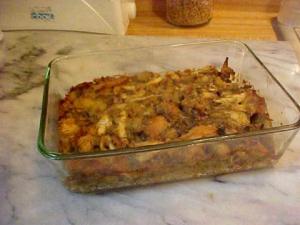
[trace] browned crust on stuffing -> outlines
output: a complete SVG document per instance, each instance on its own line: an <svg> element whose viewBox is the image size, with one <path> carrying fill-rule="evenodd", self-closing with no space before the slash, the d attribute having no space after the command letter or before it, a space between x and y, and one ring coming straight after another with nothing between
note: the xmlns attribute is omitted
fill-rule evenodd
<svg viewBox="0 0 300 225"><path fill-rule="evenodd" d="M67 154L73 152L112 151L119 148L134 147L164 143L174 141L188 140L263 129L271 126L271 120L268 114L265 99L259 95L253 87L247 83L238 84L233 81L237 75L228 65L228 58L219 72L213 65L199 69L189 69L182 71L170 71L162 75L150 72L145 72L132 76L123 75L119 76L98 78L91 82L85 82L71 88L59 105L59 121L60 151ZM263 158L272 152L260 141L254 141L247 143L241 142L240 146L231 146L227 143L220 143L215 146L190 146L187 151L150 152L141 154L86 160L72 160L64 163L71 176L80 174L84 176L92 176L96 174L103 176L130 173L134 171L158 171L163 168L177 164L184 164L192 166L202 161L236 159L238 163L244 163L247 158Z"/></svg>

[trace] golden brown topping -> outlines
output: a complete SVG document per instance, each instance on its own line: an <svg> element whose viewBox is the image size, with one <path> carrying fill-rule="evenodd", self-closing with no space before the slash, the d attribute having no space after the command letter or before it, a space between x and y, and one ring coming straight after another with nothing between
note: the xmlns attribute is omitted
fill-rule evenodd
<svg viewBox="0 0 300 225"><path fill-rule="evenodd" d="M163 79L161 76L156 78L152 80L150 80L149 83L148 81L146 85L151 85L160 83Z"/></svg>
<svg viewBox="0 0 300 225"><path fill-rule="evenodd" d="M106 114L104 114L97 123L96 125L97 129L97 132L99 136L105 134L106 130L111 126L112 126L112 122L108 115Z"/></svg>
<svg viewBox="0 0 300 225"><path fill-rule="evenodd" d="M175 72L173 71L169 71L171 72L167 72L166 75L168 77L174 80L179 80L180 79L179 75Z"/></svg>
<svg viewBox="0 0 300 225"><path fill-rule="evenodd" d="M232 79L236 76L228 64L227 58L220 72L213 66L208 66L198 69L188 69L181 71L170 71L163 74L148 72L143 72L133 76L102 77L91 82L80 84L71 89L59 106L59 127L61 151L76 151L85 152L138 146L142 143L146 144L185 140L250 131L271 127L271 121L267 112L266 103L247 82L236 82ZM216 154L226 154L226 146L221 146Z"/></svg>
<svg viewBox="0 0 300 225"><path fill-rule="evenodd" d="M72 136L76 135L76 134L80 129L80 128L76 123L74 118L67 118L62 120L61 120L59 124L59 128L62 135L68 136Z"/></svg>
<svg viewBox="0 0 300 225"><path fill-rule="evenodd" d="M145 132L148 137L153 140L161 139L160 136L168 127L168 123L166 119L162 116L156 116L148 120L145 128Z"/></svg>
<svg viewBox="0 0 300 225"><path fill-rule="evenodd" d="M120 138L126 138L127 136L126 131L126 127L127 113L124 111L123 110L120 114L120 119L119 117L118 125L117 129L118 135Z"/></svg>
<svg viewBox="0 0 300 225"><path fill-rule="evenodd" d="M103 135L105 136L101 136L99 145L101 150L110 150L115 149L115 145L114 145L110 136L108 135Z"/></svg>
<svg viewBox="0 0 300 225"><path fill-rule="evenodd" d="M242 126L246 126L250 124L250 122L249 117L245 114L247 113L236 111L227 111L229 112L225 112L230 116L230 118L232 121L232 123L236 123L237 127L238 125Z"/></svg>
<svg viewBox="0 0 300 225"><path fill-rule="evenodd" d="M78 140L79 151L82 152L89 152L93 150L94 144L94 138L95 140L94 136L90 135L84 135L86 136L81 136Z"/></svg>
<svg viewBox="0 0 300 225"><path fill-rule="evenodd" d="M129 77L127 76L119 76L117 77L104 77L97 79L94 80L95 84L93 87L96 90L101 90L103 88L109 88L120 85L126 83L129 79Z"/></svg>
<svg viewBox="0 0 300 225"><path fill-rule="evenodd" d="M188 133L182 136L181 135L181 139L185 139L186 140L199 138L204 137L209 137L216 136L217 134L217 130L216 126L212 125L199 125L192 128L192 129L188 131Z"/></svg>
<svg viewBox="0 0 300 225"><path fill-rule="evenodd" d="M177 119L181 117L181 111L178 107L174 102L164 102L162 105L167 116L173 119Z"/></svg>

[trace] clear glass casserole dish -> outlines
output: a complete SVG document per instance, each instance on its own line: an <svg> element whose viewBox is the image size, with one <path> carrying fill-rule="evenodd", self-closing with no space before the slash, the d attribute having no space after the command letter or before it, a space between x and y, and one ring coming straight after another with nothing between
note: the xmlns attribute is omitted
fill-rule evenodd
<svg viewBox="0 0 300 225"><path fill-rule="evenodd" d="M65 186L72 191L85 193L90 192L99 192L111 189L152 184L199 177L267 167L274 165L282 155L300 127L300 108L297 103L255 55L248 46L240 42L232 41L210 41L193 43L96 52L57 58L49 63L46 73L38 142L38 148L40 153L57 164ZM162 144L87 153L78 153L64 154L58 150L58 108L59 102L72 87L82 82L89 81L102 76L113 76L117 74L132 74L144 71L162 72L167 71L181 70L189 68L200 68L207 65L215 65L220 68L227 56L230 60L230 66L244 79L250 82L254 87L265 99L272 122L272 127L250 132L166 143Z"/></svg>

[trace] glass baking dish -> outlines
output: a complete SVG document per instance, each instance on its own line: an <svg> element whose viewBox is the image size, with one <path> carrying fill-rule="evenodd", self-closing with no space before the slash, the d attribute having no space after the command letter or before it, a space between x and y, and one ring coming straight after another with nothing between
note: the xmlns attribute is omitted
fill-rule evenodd
<svg viewBox="0 0 300 225"><path fill-rule="evenodd" d="M145 185L219 174L227 173L273 166L277 162L299 129L300 125L300 109L297 103L262 63L248 46L240 42L234 41L210 41L204 42L158 46L151 47L94 52L57 58L49 63L46 73L38 142L38 148L41 154L55 163L66 187L72 191L85 193L92 192L100 192L111 189ZM57 129L58 113L58 104L71 87L85 81L90 81L97 77L121 74L132 74L144 71L160 72L193 68L200 68L207 65L215 65L220 68L226 57L229 57L231 67L244 79L250 82L254 87L265 99L272 122L272 128L268 128L257 131L184 141L99 152L64 154L58 151L58 133Z"/></svg>

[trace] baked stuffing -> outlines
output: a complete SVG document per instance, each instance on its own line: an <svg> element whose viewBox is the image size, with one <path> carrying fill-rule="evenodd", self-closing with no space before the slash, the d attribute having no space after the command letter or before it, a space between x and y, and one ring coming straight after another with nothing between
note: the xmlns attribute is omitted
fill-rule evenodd
<svg viewBox="0 0 300 225"><path fill-rule="evenodd" d="M268 128L272 125L264 98L247 82L239 80L239 76L228 66L228 58L220 70L211 65L198 69L188 69L181 71L171 71L163 73L144 72L133 75L122 75L110 77L104 77L72 87L59 106L59 141L60 151L65 154L97 152L102 151L112 151L129 147L135 147L202 138L249 132ZM272 160L272 151L271 140L264 138L251 138L242 140L220 141L218 143L191 145L174 149L81 160L71 160L64 162L69 175L65 181L66 186L73 191L82 192L90 192L114 188L153 183L242 170L270 165Z"/></svg>
<svg viewBox="0 0 300 225"><path fill-rule="evenodd" d="M124 75L100 78L93 81L80 84L72 88L60 104L59 111L59 124L60 150L65 153L78 152L105 151L122 148L148 145L222 135L247 132L270 127L271 123L264 98L260 96L252 86L245 82L238 82L236 74L228 65L227 59L220 72L213 66L209 66L199 69L189 69L182 71L171 71L164 74L149 72L140 73L133 76Z"/></svg>

